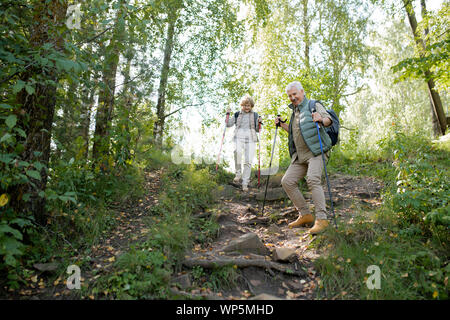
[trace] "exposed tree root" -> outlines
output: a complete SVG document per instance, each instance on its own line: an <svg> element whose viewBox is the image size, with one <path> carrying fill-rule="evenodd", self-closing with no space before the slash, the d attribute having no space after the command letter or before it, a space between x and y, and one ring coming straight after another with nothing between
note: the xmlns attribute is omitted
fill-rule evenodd
<svg viewBox="0 0 450 320"><path fill-rule="evenodd" d="M203 300L225 300L221 297L213 294L196 294L190 293L183 291L181 291L176 288L172 287L173 288L169 288L169 290L173 295L183 297L184 299Z"/></svg>
<svg viewBox="0 0 450 320"><path fill-rule="evenodd" d="M232 258L222 258L213 260L195 259L191 258L183 261L183 264L187 267L191 268L195 266L199 266L208 269L212 269L227 266L235 266L239 268L254 267L259 267L264 268L269 270L273 269L290 275L294 275L300 277L305 277L306 273L302 269L296 270L284 265L275 262L262 259L254 259Z"/></svg>

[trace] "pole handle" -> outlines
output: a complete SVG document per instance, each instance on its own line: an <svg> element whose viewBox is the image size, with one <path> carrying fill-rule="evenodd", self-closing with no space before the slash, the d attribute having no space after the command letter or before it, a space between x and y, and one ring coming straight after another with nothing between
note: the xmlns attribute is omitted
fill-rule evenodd
<svg viewBox="0 0 450 320"><path fill-rule="evenodd" d="M315 113L316 111L316 109L314 105L311 109L311 113ZM318 129L318 131L320 127L318 122L315 122ZM319 136L320 138L320 134L319 132Z"/></svg>
<svg viewBox="0 0 450 320"><path fill-rule="evenodd" d="M279 119L279 123L276 124L276 127L281 127L281 123L285 123L287 120L286 118L285 120ZM281 117L282 116L278 114L277 117Z"/></svg>

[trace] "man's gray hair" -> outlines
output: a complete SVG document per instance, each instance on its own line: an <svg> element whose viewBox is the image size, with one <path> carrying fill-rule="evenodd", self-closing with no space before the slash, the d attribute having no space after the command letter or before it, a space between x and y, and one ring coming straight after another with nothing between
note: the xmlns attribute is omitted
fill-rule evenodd
<svg viewBox="0 0 450 320"><path fill-rule="evenodd" d="M300 82L296 81L289 83L286 88L286 93L293 88L297 88L299 90L304 90L302 84Z"/></svg>

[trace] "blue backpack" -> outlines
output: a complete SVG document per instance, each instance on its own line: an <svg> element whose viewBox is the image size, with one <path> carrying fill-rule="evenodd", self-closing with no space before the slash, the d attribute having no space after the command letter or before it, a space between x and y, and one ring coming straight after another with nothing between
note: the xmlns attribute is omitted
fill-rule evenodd
<svg viewBox="0 0 450 320"><path fill-rule="evenodd" d="M324 127L324 128L326 132L329 136L332 142L332 146L333 146L337 144L339 139L339 132L340 122L338 117L334 110L330 109L325 110L328 112L331 117L332 121L332 124L328 127ZM323 105L320 101L316 100L310 100L309 102L309 106L311 113L313 108L317 102Z"/></svg>

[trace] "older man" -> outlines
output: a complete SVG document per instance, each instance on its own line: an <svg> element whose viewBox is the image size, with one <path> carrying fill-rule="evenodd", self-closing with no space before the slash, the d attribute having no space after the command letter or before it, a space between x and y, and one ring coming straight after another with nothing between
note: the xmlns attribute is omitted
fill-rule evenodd
<svg viewBox="0 0 450 320"><path fill-rule="evenodd" d="M309 100L306 98L304 90L300 82L292 82L286 87L286 91L291 102L289 106L293 111L289 124L281 123L279 117L275 118L275 123L280 125L283 129L289 133L289 152L291 157L291 161L290 165L282 179L281 183L283 188L299 212L299 216L297 220L289 224L290 228L308 225L314 222L314 226L308 231L312 234L316 234L322 232L329 224L327 218L325 197L321 181L323 166L319 139L315 122L320 123L320 135L322 139L323 151L326 152L331 149L331 140L322 127L331 125L332 121L331 117L320 103L315 104L316 112L311 113L309 105ZM308 187L312 194L312 199L315 206L315 221L305 200L298 187L299 180L306 177Z"/></svg>

